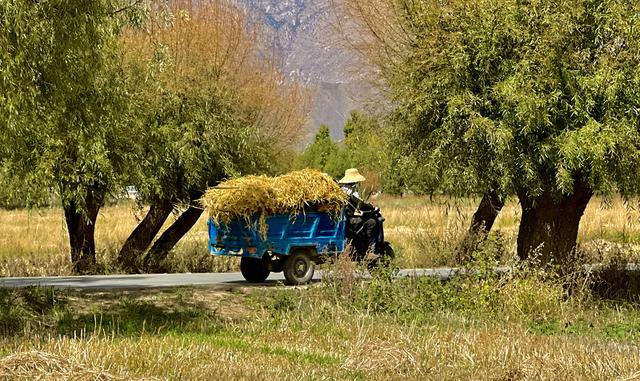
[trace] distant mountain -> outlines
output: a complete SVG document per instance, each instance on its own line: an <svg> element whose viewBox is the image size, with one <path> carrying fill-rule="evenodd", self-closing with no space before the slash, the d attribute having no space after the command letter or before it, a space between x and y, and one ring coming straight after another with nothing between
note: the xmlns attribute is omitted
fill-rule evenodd
<svg viewBox="0 0 640 381"><path fill-rule="evenodd" d="M343 138L342 129L347 116L352 109L359 108L359 102L354 99L357 80L348 74L348 68L352 59L350 53L335 43L336 39L331 37L334 32L334 14L329 0L236 0L246 7L252 21L267 26L273 38L273 46L280 55L283 71L290 79L302 82L313 90L314 102L310 125L311 135L316 131L320 124L328 124L333 138Z"/></svg>

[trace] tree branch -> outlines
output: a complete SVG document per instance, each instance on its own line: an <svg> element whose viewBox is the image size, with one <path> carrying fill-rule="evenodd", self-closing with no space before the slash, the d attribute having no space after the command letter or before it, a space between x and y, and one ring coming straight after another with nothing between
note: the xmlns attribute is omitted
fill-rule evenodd
<svg viewBox="0 0 640 381"><path fill-rule="evenodd" d="M145 0L134 0L133 2L128 5L118 9L112 12L111 15L116 15L127 10L136 6L143 2Z"/></svg>

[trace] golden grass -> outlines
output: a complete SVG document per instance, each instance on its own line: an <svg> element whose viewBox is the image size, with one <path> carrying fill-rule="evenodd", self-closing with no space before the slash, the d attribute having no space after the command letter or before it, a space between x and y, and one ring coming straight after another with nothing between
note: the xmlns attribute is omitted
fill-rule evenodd
<svg viewBox="0 0 640 381"><path fill-rule="evenodd" d="M22 343L19 348L38 348L75 362L86 361L95 369L105 369L123 379L128 377L154 377L158 379L211 380L219 379L338 380L366 379L373 380L413 379L432 380L608 380L638 379L640 353L635 345L576 338L534 336L513 328L490 328L467 332L433 329L386 327L364 318L359 318L351 323L354 327L340 332L348 337L337 337L331 333L323 337L301 329L296 332L267 332L276 336L239 339L229 339L213 335L209 337L144 336L124 339L96 338L79 339L64 338ZM307 335L307 344L295 339L295 335Z"/></svg>
<svg viewBox="0 0 640 381"><path fill-rule="evenodd" d="M116 381L135 380L125 373L124 375L115 376L99 368L89 367L82 363L83 359L34 350L22 352L16 353L0 359L0 380L25 381L39 380L40 381L57 381L62 380L85 381ZM147 378L139 380L152 380L151 378Z"/></svg>
<svg viewBox="0 0 640 381"><path fill-rule="evenodd" d="M68 237L62 210L57 208L51 208L32 211L24 210L0 211L0 276L30 276L67 275L71 274ZM111 272L118 269L114 261L118 250L143 216L146 210L140 210L130 201L123 201L118 204L104 207L99 214L96 224L96 246L98 261L106 267L104 271ZM238 268L237 260L233 258L211 258L207 249L208 235L206 221L207 217L203 215L192 230L180 241L168 259L177 271L227 271ZM165 230L178 216L173 216L168 219L161 231Z"/></svg>
<svg viewBox="0 0 640 381"><path fill-rule="evenodd" d="M377 205L381 207L388 224L396 229L430 230L440 234L446 230L468 228L470 218L479 203L479 199L455 199L450 197L440 196L431 198L415 196L409 196L401 198L395 197L383 196L371 200ZM637 201L627 202L619 197L615 197L610 200L596 197L590 201L581 222L579 233L579 240L588 240L607 237L625 237L629 240L640 242L640 211L636 205ZM500 213L493 228L506 234L516 234L520 217L520 207L516 199L510 198Z"/></svg>
<svg viewBox="0 0 640 381"><path fill-rule="evenodd" d="M227 309L239 305L246 306L242 314L232 313L233 319L211 321L208 325L220 327L208 330L207 325L190 330L154 332L151 324L148 332L130 335L109 331L93 334L81 331L76 334L57 337L37 336L29 338L0 338L0 356L14 354L19 357L28 354L20 365L30 368L46 366L40 362L33 366L30 361L41 354L54 359L53 368L76 369L81 375L88 371L111 375L109 379L142 378L200 380L216 379L339 380L392 380L399 379L422 380L623 380L638 376L640 369L640 351L637 343L600 338L586 334L573 336L536 334L526 327L526 316L520 320L504 319L497 323L481 318L475 322L449 311L435 312L427 320L402 322L392 316L358 312L324 299L314 299L309 292L292 290L292 310L252 305L250 297L274 297L267 291L248 296L227 294L230 303L193 304L193 308L224 316ZM196 289L183 291L177 299L189 305L215 291ZM562 319L578 318L570 305L554 299L556 314ZM312 314L299 311L293 307L298 302L313 303ZM175 303L177 297L156 298L157 308L166 307L167 302ZM15 358L5 357L0 364L16 364ZM101 321L100 311L109 309L103 306L96 315L95 322ZM100 297L92 296L91 303L100 303Z"/></svg>
<svg viewBox="0 0 640 381"><path fill-rule="evenodd" d="M400 253L401 265L407 267L427 267L459 264L455 255L455 249L469 227L471 217L480 201L475 199L457 199L442 196L430 198L410 196L405 198L389 197L380 197L371 201L380 207L385 218L385 236ZM578 236L578 244L589 261L606 261L617 254L631 260L636 260L640 255L640 212L635 201L626 202L620 196L609 199L595 197L589 204L581 221ZM498 216L492 231L493 236L499 236L504 243L506 257L499 259L506 261L515 254L516 241L521 211L516 199L510 199Z"/></svg>
<svg viewBox="0 0 640 381"><path fill-rule="evenodd" d="M470 199L454 199L446 197L394 197L384 196L370 200L380 208L385 218L385 234L396 250L402 267L428 267L458 264L455 254L455 248L467 228L478 201ZM20 210L0 211L0 276L63 275L70 273L67 236L63 215L59 208L32 211ZM607 202L600 198L595 198L591 201L581 222L579 233L579 243L590 261L606 260L614 256L621 256L630 260L640 260L640 212L635 206L626 204L619 196ZM119 248L143 215L131 202L123 202L102 208L96 226L96 242L99 261L108 265L112 263ZM207 250L208 236L206 222L207 216L203 215L192 230L183 238L169 258L175 271L220 271L237 270L237 260L226 258L209 258ZM495 223L493 235L501 237L505 244L505 262L515 253L515 242L520 214L519 206L515 200L509 201ZM170 218L164 228L175 219Z"/></svg>
<svg viewBox="0 0 640 381"><path fill-rule="evenodd" d="M228 223L235 219L244 219L248 224L255 215L259 216L261 232L266 235L265 217L276 214L288 214L295 215L304 212L307 207L316 207L324 211L338 215L346 202L347 197L337 184L328 176L315 169L304 169L276 177L260 176L248 176L230 180L223 182L207 191L200 201L208 210L211 218L217 223Z"/></svg>

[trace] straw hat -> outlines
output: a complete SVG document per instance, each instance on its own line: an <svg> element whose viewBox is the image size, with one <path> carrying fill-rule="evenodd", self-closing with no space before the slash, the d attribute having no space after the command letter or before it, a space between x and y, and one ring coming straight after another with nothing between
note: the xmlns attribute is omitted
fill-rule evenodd
<svg viewBox="0 0 640 381"><path fill-rule="evenodd" d="M362 182L366 180L365 177L360 174L357 168L350 168L345 171L345 174L343 178L338 181L338 183L343 184L348 184Z"/></svg>

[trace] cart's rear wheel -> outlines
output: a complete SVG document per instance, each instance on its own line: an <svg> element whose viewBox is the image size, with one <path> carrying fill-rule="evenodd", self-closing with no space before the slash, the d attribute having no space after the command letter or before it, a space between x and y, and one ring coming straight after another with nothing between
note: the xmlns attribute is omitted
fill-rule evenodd
<svg viewBox="0 0 640 381"><path fill-rule="evenodd" d="M315 269L315 262L313 261L309 252L302 250L293 252L290 256L286 258L283 271L287 284L296 285L307 284L312 280Z"/></svg>
<svg viewBox="0 0 640 381"><path fill-rule="evenodd" d="M240 268L243 276L248 282L255 283L260 283L264 282L269 275L270 272L264 260L264 259L248 257L241 257Z"/></svg>

